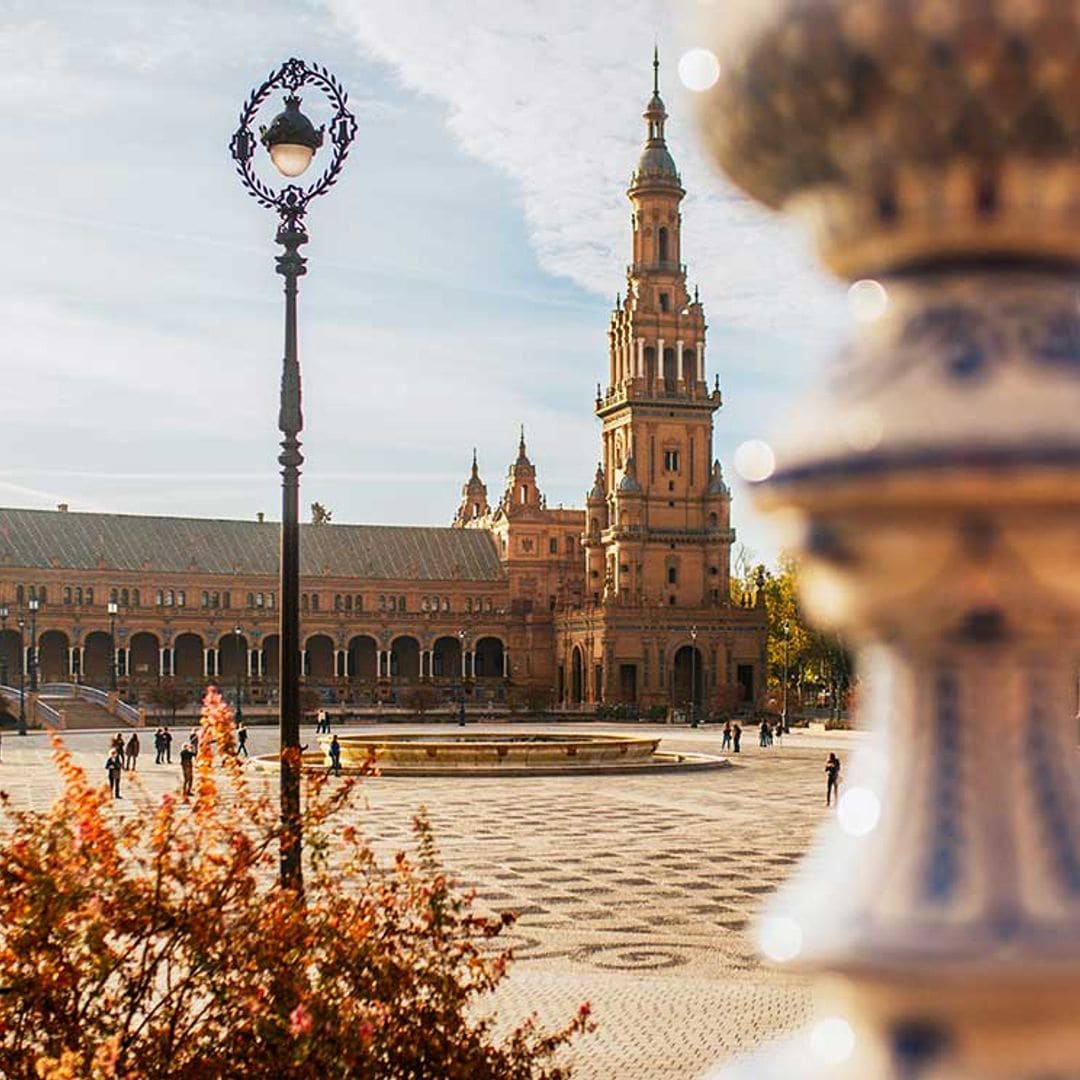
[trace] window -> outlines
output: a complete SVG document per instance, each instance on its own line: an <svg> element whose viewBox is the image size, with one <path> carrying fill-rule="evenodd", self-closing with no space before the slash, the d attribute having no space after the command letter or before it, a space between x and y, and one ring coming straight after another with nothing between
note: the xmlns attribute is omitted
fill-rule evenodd
<svg viewBox="0 0 1080 1080"><path fill-rule="evenodd" d="M549 540L549 553L553 555L558 553L558 537L551 537Z"/></svg>
<svg viewBox="0 0 1080 1080"><path fill-rule="evenodd" d="M676 567L672 566L668 568L667 576L668 584L673 585L677 583L677 571Z"/></svg>
<svg viewBox="0 0 1080 1080"><path fill-rule="evenodd" d="M261 609L265 607L265 594L261 592L255 594L255 602L254 606L258 609Z"/></svg>
<svg viewBox="0 0 1080 1080"><path fill-rule="evenodd" d="M397 600L396 596L391 595L388 601L389 609L392 613L397 610Z"/></svg>
<svg viewBox="0 0 1080 1080"><path fill-rule="evenodd" d="M471 597L466 597L465 604L465 610L468 614L472 612L472 607L473 603Z"/></svg>
<svg viewBox="0 0 1080 1080"><path fill-rule="evenodd" d="M215 609L218 609L221 605L220 592L212 592L210 598L210 606Z"/></svg>
<svg viewBox="0 0 1080 1080"><path fill-rule="evenodd" d="M129 607L129 591L126 587L120 590L120 604L125 607Z"/></svg>
<svg viewBox="0 0 1080 1080"><path fill-rule="evenodd" d="M276 604L275 593L271 592L266 595L267 603L267 607L271 610L275 609Z"/></svg>
<svg viewBox="0 0 1080 1080"><path fill-rule="evenodd" d="M68 586L63 587L62 602L65 605L70 605L72 602L72 588Z"/></svg>
<svg viewBox="0 0 1080 1080"><path fill-rule="evenodd" d="M661 312L667 313L670 309L670 299L669 294L665 292L660 294L659 299Z"/></svg>
<svg viewBox="0 0 1080 1080"><path fill-rule="evenodd" d="M485 598L484 605L484 610L487 612L491 612L493 607L491 598Z"/></svg>
<svg viewBox="0 0 1080 1080"><path fill-rule="evenodd" d="M113 587L110 591L109 598L109 603L119 603L119 596L117 588Z"/></svg>
<svg viewBox="0 0 1080 1080"><path fill-rule="evenodd" d="M421 611L426 613L429 609L429 598L425 595L421 600Z"/></svg>
<svg viewBox="0 0 1080 1080"><path fill-rule="evenodd" d="M226 591L222 595L222 605L225 609L229 609L231 606L231 596L230 592Z"/></svg>
<svg viewBox="0 0 1080 1080"><path fill-rule="evenodd" d="M378 607L380 611L386 611L386 599L385 595L379 595Z"/></svg>
<svg viewBox="0 0 1080 1080"><path fill-rule="evenodd" d="M93 606L94 602L94 591L92 586L87 588L86 593L86 602L87 606Z"/></svg>
<svg viewBox="0 0 1080 1080"><path fill-rule="evenodd" d="M442 606L442 610L445 612L450 612L451 608L450 598L444 596Z"/></svg>
<svg viewBox="0 0 1080 1080"><path fill-rule="evenodd" d="M301 611L309 611L309 595L305 593L301 595Z"/></svg>
<svg viewBox="0 0 1080 1080"><path fill-rule="evenodd" d="M44 585L39 588L39 600L42 606L46 604L47 599L46 588Z"/></svg>
<svg viewBox="0 0 1080 1080"><path fill-rule="evenodd" d="M139 589L134 589L132 592L132 606L137 608L141 606L140 591Z"/></svg>
<svg viewBox="0 0 1080 1080"><path fill-rule="evenodd" d="M179 590L176 595L176 605L181 607L186 606L186 592L183 590ZM92 604L93 600L92 589L88 591L88 604Z"/></svg>
<svg viewBox="0 0 1080 1080"><path fill-rule="evenodd" d="M167 590L165 594L165 606L171 607L174 606L175 599L175 595L173 590Z"/></svg>
<svg viewBox="0 0 1080 1080"><path fill-rule="evenodd" d="M672 596L669 596L669 605L673 605L672 606L676 603L676 599L674 595L670 595Z"/></svg>
<svg viewBox="0 0 1080 1080"><path fill-rule="evenodd" d="M164 605L164 593L162 590L158 590L156 596L156 606L160 607Z"/></svg>
<svg viewBox="0 0 1080 1080"><path fill-rule="evenodd" d="M528 500L528 485L522 485L520 489L520 500L521 504L526 504Z"/></svg>
<svg viewBox="0 0 1080 1080"><path fill-rule="evenodd" d="M310 594L310 606L312 611L315 612L319 611L319 593Z"/></svg>
<svg viewBox="0 0 1080 1080"><path fill-rule="evenodd" d="M406 596L399 596L398 601L398 609L401 613L406 611Z"/></svg>
<svg viewBox="0 0 1080 1080"><path fill-rule="evenodd" d="M21 606L24 602L24 598L25 594L24 590L24 586L18 585L16 588L16 602Z"/></svg>
<svg viewBox="0 0 1080 1080"><path fill-rule="evenodd" d="M575 538L572 536L566 536L566 553L569 555L573 555L575 551Z"/></svg>
<svg viewBox="0 0 1080 1080"><path fill-rule="evenodd" d="M710 576L718 576L718 568L715 566L711 566L709 569Z"/></svg>
<svg viewBox="0 0 1080 1080"><path fill-rule="evenodd" d="M343 602L341 594L334 594L333 606L334 612L339 612L343 610Z"/></svg>
<svg viewBox="0 0 1080 1080"><path fill-rule="evenodd" d="M353 599L351 595L347 594L344 597L344 610L347 612L351 612L353 609Z"/></svg>
<svg viewBox="0 0 1080 1080"><path fill-rule="evenodd" d="M358 594L354 599L354 610L357 612L363 612L363 596Z"/></svg>
<svg viewBox="0 0 1080 1080"><path fill-rule="evenodd" d="M201 608L208 608L210 600L209 594L206 590L201 593Z"/></svg>
<svg viewBox="0 0 1080 1080"><path fill-rule="evenodd" d="M250 609L255 606L254 601L254 594L250 592L247 595L247 607Z"/></svg>
<svg viewBox="0 0 1080 1080"><path fill-rule="evenodd" d="M660 227L658 234L658 258L661 263L667 262L669 257L668 248L668 232L666 227Z"/></svg>
<svg viewBox="0 0 1080 1080"><path fill-rule="evenodd" d="M664 450L664 469L668 472L679 472L679 450Z"/></svg>

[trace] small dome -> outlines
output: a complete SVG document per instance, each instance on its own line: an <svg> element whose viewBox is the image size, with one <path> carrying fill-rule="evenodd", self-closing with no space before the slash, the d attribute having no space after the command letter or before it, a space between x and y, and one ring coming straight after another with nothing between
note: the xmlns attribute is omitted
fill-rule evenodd
<svg viewBox="0 0 1080 1080"><path fill-rule="evenodd" d="M593 487L589 493L588 498L588 502L602 502L606 499L605 486L605 480L602 466L598 465Z"/></svg>
<svg viewBox="0 0 1080 1080"><path fill-rule="evenodd" d="M714 460L708 492L708 494L730 497L730 490L724 481L722 470L719 460Z"/></svg>
<svg viewBox="0 0 1080 1080"><path fill-rule="evenodd" d="M657 179L666 179L674 182L677 187L680 183L680 178L672 156L664 144L658 145L647 145L643 151L634 174L634 182L638 184Z"/></svg>
<svg viewBox="0 0 1080 1080"><path fill-rule="evenodd" d="M618 486L618 491L621 494L634 493L640 493L642 489L636 477L635 463L633 457L629 457L626 462L626 471Z"/></svg>

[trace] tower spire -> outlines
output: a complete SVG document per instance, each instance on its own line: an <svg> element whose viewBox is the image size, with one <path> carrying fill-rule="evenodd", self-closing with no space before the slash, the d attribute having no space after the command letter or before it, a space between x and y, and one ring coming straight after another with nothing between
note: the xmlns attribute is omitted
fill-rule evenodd
<svg viewBox="0 0 1080 1080"><path fill-rule="evenodd" d="M653 59L654 79L653 91L654 95L659 95L659 66L658 43L654 41L654 55Z"/></svg>

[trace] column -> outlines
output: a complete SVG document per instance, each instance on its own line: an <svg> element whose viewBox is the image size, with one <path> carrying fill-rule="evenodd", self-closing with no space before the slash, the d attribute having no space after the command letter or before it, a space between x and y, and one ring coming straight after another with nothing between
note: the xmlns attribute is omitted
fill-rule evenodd
<svg viewBox="0 0 1080 1080"><path fill-rule="evenodd" d="M67 672L69 677L77 679L78 674L81 670L78 661L79 646L71 646L68 650L68 665Z"/></svg>
<svg viewBox="0 0 1080 1080"><path fill-rule="evenodd" d="M645 373L644 366L644 337L637 337L637 376L642 379Z"/></svg>
<svg viewBox="0 0 1080 1080"><path fill-rule="evenodd" d="M698 381L705 382L704 349L704 341L699 341L696 346L697 358L697 377Z"/></svg>
<svg viewBox="0 0 1080 1080"><path fill-rule="evenodd" d="M23 647L23 664L22 673L24 678L29 676L30 660L31 650L29 644Z"/></svg>
<svg viewBox="0 0 1080 1080"><path fill-rule="evenodd" d="M126 677L128 668L128 660L126 647L118 646L115 650L115 660L117 677Z"/></svg>
<svg viewBox="0 0 1080 1080"><path fill-rule="evenodd" d="M383 650L376 648L376 677L377 679L382 677L383 657Z"/></svg>
<svg viewBox="0 0 1080 1080"><path fill-rule="evenodd" d="M169 673L168 669L167 648L163 647L159 647L159 677L166 677Z"/></svg>
<svg viewBox="0 0 1080 1080"><path fill-rule="evenodd" d="M684 371L683 352L683 339L677 339L676 344L677 368L677 376L679 381L684 381L688 374Z"/></svg>
<svg viewBox="0 0 1080 1080"><path fill-rule="evenodd" d="M503 654L503 678L508 678L510 674L509 651L504 647Z"/></svg>
<svg viewBox="0 0 1080 1080"><path fill-rule="evenodd" d="M461 678L463 679L467 678L467 663L468 653L466 649L462 646L461 657Z"/></svg>

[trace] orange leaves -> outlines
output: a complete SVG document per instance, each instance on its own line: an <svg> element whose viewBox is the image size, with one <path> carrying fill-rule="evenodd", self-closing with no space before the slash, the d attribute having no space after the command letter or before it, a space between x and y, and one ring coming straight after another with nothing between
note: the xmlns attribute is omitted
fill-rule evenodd
<svg viewBox="0 0 1080 1080"><path fill-rule="evenodd" d="M546 1063L589 1019L581 1013L562 1030L546 1034L527 1022L500 1043L477 1015L477 1001L503 979L508 953L491 956L480 945L513 920L480 918L438 863L434 835L422 813L416 821L416 858L401 853L388 863L380 862L356 826L341 816L357 812L353 784L308 783L304 808L306 890L302 901L278 888L276 874L280 829L275 794L253 781L236 756L232 713L215 689L204 699L194 804L189 807L170 794L137 815L114 815L102 787L93 785L57 737L52 745L64 792L49 814L31 814L0 803L0 982L10 993L0 995L0 1076L14 1080L94 1080L263 1078L440 1076L487 1080L558 1080L568 1073Z"/></svg>

